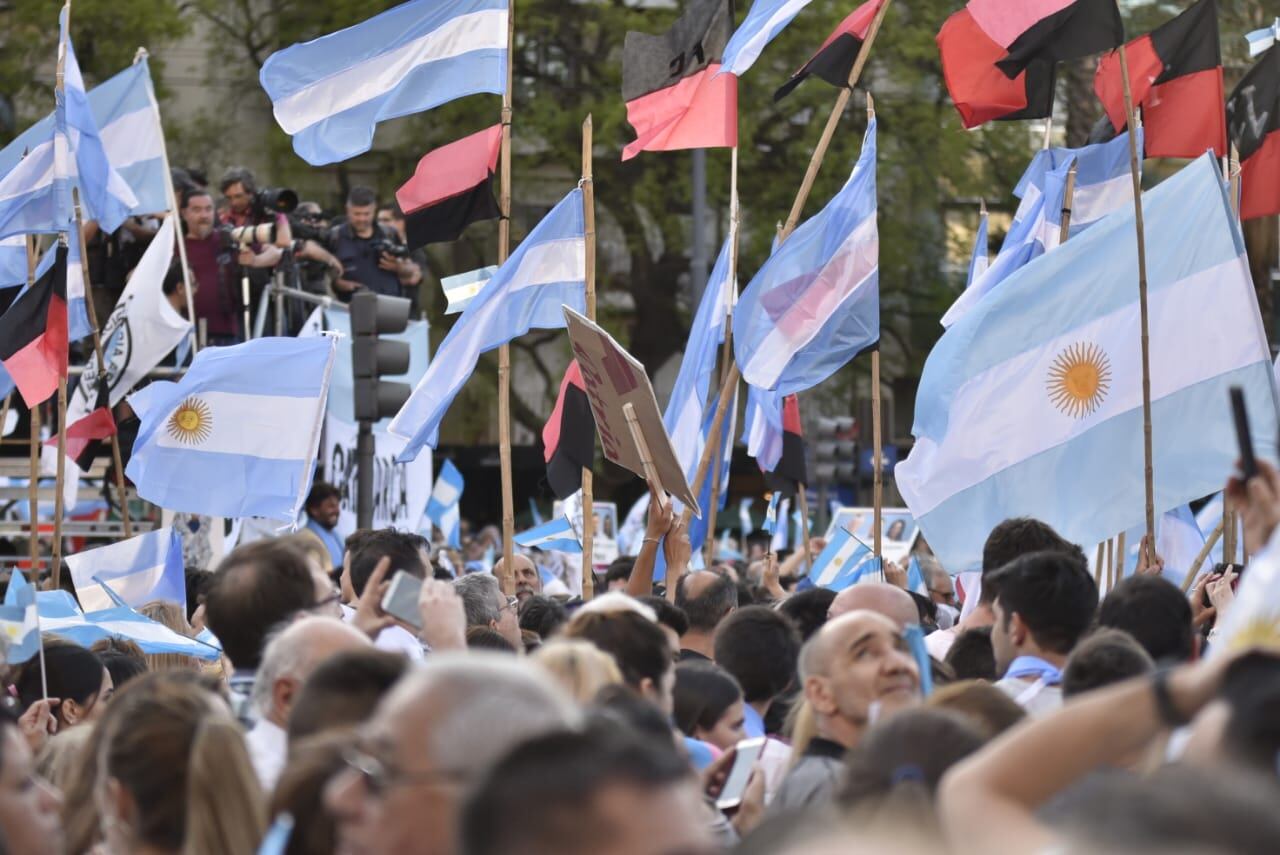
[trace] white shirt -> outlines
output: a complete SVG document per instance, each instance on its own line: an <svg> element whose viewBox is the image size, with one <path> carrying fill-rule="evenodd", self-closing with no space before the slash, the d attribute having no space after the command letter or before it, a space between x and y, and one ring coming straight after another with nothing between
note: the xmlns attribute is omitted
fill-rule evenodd
<svg viewBox="0 0 1280 855"><path fill-rule="evenodd" d="M958 635L958 627L954 626L948 629L938 629L925 637L925 645L929 655L940 662L945 660L947 654Z"/></svg>
<svg viewBox="0 0 1280 855"><path fill-rule="evenodd" d="M423 646L419 639L401 626L393 625L382 630L374 641L375 648L405 655L412 660L420 660L425 658ZM353 621L356 610L344 604L341 607L343 621L349 623Z"/></svg>
<svg viewBox="0 0 1280 855"><path fill-rule="evenodd" d="M264 717L259 719L251 730L246 734L245 743L253 766L265 793L271 793L284 767L287 753L287 732Z"/></svg>

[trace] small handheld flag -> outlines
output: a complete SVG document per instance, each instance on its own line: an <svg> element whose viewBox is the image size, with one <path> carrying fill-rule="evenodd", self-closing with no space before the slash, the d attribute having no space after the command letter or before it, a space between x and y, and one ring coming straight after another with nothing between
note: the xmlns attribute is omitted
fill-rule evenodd
<svg viewBox="0 0 1280 855"><path fill-rule="evenodd" d="M749 496L741 500L739 506L739 517L741 533L744 539L754 531L754 526L750 510L755 500Z"/></svg>
<svg viewBox="0 0 1280 855"><path fill-rule="evenodd" d="M809 576L817 587L823 587L837 592L866 579L879 578L881 571L880 559L876 558L872 550L845 529L841 528L835 531L825 547L815 560Z"/></svg>
<svg viewBox="0 0 1280 855"><path fill-rule="evenodd" d="M460 535L460 520L459 501L464 489L465 483L461 474L451 460L445 460L437 477L425 511L426 516L444 535L449 546L455 549L461 548Z"/></svg>
<svg viewBox="0 0 1280 855"><path fill-rule="evenodd" d="M535 548L546 551L551 550L580 554L583 548L580 537L570 521L562 516L513 536L514 542L523 548Z"/></svg>
<svg viewBox="0 0 1280 855"><path fill-rule="evenodd" d="M778 512L778 508L781 497L780 492L775 492L770 495L762 528L762 530L770 534L774 534L777 524Z"/></svg>

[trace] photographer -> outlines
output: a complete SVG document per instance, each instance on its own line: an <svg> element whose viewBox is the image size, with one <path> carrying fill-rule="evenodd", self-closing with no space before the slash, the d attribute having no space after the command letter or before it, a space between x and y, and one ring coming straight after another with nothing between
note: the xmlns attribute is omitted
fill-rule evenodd
<svg viewBox="0 0 1280 855"><path fill-rule="evenodd" d="M228 232L214 228L215 214L213 199L207 190L191 189L182 194L180 213L184 229L188 263L198 285L194 295L197 323L204 320L207 343L214 346L234 344L244 340L242 325L244 307L241 295L240 275L242 266L253 269L270 268L279 262L282 252L279 247L267 245L256 251L249 247L238 245L229 239Z"/></svg>
<svg viewBox="0 0 1280 855"><path fill-rule="evenodd" d="M420 266L410 258L407 249L394 232L375 223L376 196L371 188L360 186L351 188L346 205L347 222L331 230L329 246L343 267L343 275L334 283L339 300L349 301L352 294L362 288L384 295L401 296L421 283L423 274Z"/></svg>

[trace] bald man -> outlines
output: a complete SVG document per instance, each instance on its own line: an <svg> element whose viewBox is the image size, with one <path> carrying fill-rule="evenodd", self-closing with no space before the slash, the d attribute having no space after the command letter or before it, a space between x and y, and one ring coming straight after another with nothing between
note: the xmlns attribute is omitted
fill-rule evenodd
<svg viewBox="0 0 1280 855"><path fill-rule="evenodd" d="M714 637L719 624L738 608L738 597L736 585L730 577L712 571L705 570L688 573L678 580L675 605L683 610L688 620L688 630L680 637L679 661L699 660L710 661L714 655Z"/></svg>
<svg viewBox="0 0 1280 855"><path fill-rule="evenodd" d="M779 788L769 810L775 813L829 804L844 772L844 754L858 743L867 729L878 721L921 702L919 673L900 626L885 616L868 610L855 610L829 620L802 648L799 659L799 674L806 702L812 715L815 734Z"/></svg>
<svg viewBox="0 0 1280 855"><path fill-rule="evenodd" d="M338 618L310 616L299 619L268 639L254 685L252 697L259 719L246 736L246 746L265 793L272 790L285 762L287 751L286 726L290 712L304 682L321 662L338 653L372 646L368 636Z"/></svg>
<svg viewBox="0 0 1280 855"><path fill-rule="evenodd" d="M323 799L336 824L338 851L368 855L453 855L457 850L456 833L461 802L469 789L515 746L544 734L574 729L582 717L573 702L551 681L540 678L508 656L472 652L436 654L403 678L374 712L345 768L328 781Z"/></svg>
<svg viewBox="0 0 1280 855"><path fill-rule="evenodd" d="M914 601L906 591L896 586L882 582L865 582L854 585L839 592L828 609L828 620L858 610L866 610L878 613L892 620L900 629L919 623L919 613Z"/></svg>

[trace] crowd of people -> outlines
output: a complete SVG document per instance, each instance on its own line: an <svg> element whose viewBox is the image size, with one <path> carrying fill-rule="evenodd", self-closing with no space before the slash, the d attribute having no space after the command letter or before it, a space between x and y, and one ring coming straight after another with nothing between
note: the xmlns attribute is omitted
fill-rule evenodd
<svg viewBox="0 0 1280 855"><path fill-rule="evenodd" d="M246 853L255 851L496 855L889 852L1272 852L1280 831L1273 807L1280 792L1280 657L1259 649L1215 649L1215 628L1233 604L1234 566L1204 573L1190 597L1161 577L1157 555L1102 596L1083 554L1042 520L1006 519L987 537L979 589L959 594L944 570L931 563L927 596L908 590L900 571L835 592L805 585L805 553L691 569L688 539L665 500L651 502L642 550L598 574L592 599L550 594L529 555L457 575L440 562L441 547L418 535L384 528L335 539L324 508L332 493L321 483L312 491L307 529L238 546L213 568L189 568L187 612L169 602L141 610L184 634L209 629L224 651L216 667L180 656L146 656L130 641L104 641L87 650L47 633L42 656L6 671L7 703L0 717L0 839L5 853ZM1266 465L1248 492L1233 485L1250 553L1262 551L1280 522L1280 476ZM413 621L384 612L384 597L399 571L420 581ZM653 580L658 550L666 559L665 579Z"/></svg>

